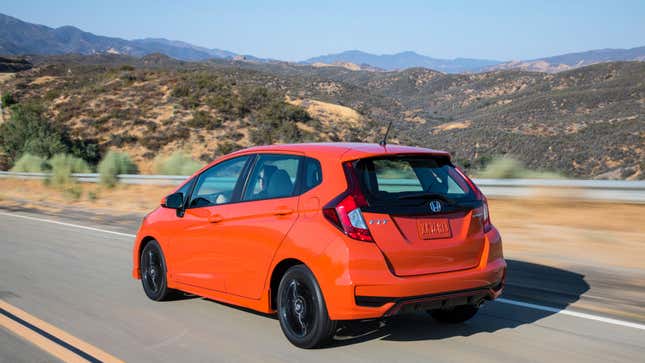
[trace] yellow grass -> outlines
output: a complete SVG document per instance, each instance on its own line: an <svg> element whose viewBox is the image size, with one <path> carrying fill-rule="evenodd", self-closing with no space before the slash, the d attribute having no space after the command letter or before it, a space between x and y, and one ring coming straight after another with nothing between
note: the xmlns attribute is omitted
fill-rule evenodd
<svg viewBox="0 0 645 363"><path fill-rule="evenodd" d="M31 82L31 85L41 85L52 81L56 79L56 77L50 76L42 76L35 79L35 80Z"/></svg>
<svg viewBox="0 0 645 363"><path fill-rule="evenodd" d="M355 110L348 107L316 100L291 99L287 97L287 102L291 103L291 104L305 108L312 117L320 119L321 122L343 122L348 123L354 126L359 126L363 121L363 117Z"/></svg>
<svg viewBox="0 0 645 363"><path fill-rule="evenodd" d="M470 127L472 123L473 122L469 120L465 120L463 121L459 121L444 123L439 125L432 128L432 133L435 134L441 132L452 130L460 129L464 129Z"/></svg>

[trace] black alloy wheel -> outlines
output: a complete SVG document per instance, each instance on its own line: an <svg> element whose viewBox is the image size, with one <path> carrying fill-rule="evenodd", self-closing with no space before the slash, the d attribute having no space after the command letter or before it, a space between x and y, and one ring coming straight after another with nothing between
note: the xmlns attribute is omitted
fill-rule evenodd
<svg viewBox="0 0 645 363"><path fill-rule="evenodd" d="M157 241L151 240L145 246L140 257L140 270L142 283L144 291L149 298L155 301L161 301L167 299L172 291L172 290L167 287L166 271L166 266L164 257L160 247Z"/></svg>
<svg viewBox="0 0 645 363"><path fill-rule="evenodd" d="M279 321L284 334L291 343L302 348L312 348L321 346L332 338L336 329L336 321L330 321L322 293L312 272L305 265L297 265L290 268L281 279L278 290L277 301Z"/></svg>

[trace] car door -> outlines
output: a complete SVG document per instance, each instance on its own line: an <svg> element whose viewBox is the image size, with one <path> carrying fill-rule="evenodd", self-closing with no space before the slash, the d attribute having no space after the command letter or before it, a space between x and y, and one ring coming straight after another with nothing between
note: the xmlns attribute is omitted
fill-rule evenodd
<svg viewBox="0 0 645 363"><path fill-rule="evenodd" d="M299 181L299 177L303 156L298 154L259 154L250 174L239 203L228 206L226 214L223 219L217 226L225 237L223 242L226 246L223 250L227 261L226 284L228 293L255 299L260 298L271 262L280 244L297 219Z"/></svg>
<svg viewBox="0 0 645 363"><path fill-rule="evenodd" d="M220 223L231 216L229 211L239 200L248 171L255 157L254 155L245 155L225 160L202 172L196 179L192 192L188 197L186 208L182 215L178 217L174 249L172 276L173 280L185 284L223 292L226 291L226 272L231 269L226 250L228 244L224 241L234 237L226 232L226 223Z"/></svg>

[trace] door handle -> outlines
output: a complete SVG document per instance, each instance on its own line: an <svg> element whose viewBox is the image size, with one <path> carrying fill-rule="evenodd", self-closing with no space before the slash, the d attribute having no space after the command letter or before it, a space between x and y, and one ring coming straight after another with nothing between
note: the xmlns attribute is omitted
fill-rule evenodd
<svg viewBox="0 0 645 363"><path fill-rule="evenodd" d="M222 216L218 214L215 214L208 217L208 222L211 223L217 223L222 221L223 219L223 217Z"/></svg>
<svg viewBox="0 0 645 363"><path fill-rule="evenodd" d="M291 214L295 211L293 209L284 207L286 208L279 208L274 210L273 213L275 215L286 215Z"/></svg>

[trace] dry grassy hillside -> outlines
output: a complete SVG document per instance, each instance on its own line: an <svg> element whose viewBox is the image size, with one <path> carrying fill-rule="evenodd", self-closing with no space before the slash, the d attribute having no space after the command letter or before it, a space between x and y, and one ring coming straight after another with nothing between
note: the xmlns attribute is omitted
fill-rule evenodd
<svg viewBox="0 0 645 363"><path fill-rule="evenodd" d="M459 164L469 169L481 169L495 156L510 155L521 160L531 169L555 171L566 176L587 178L602 177L629 179L645 179L645 62L623 62L599 64L556 74L525 72L513 70L474 74L446 74L423 68L394 72L375 72L337 67L319 67L278 62L266 63L220 60L196 63L178 61L159 54L137 58L112 55L32 57L33 69L17 73L0 85L1 92L9 92L20 102L36 101L45 105L49 117L79 137L98 140L102 150L114 148L129 152L143 168L157 155L183 149L204 162L217 155L254 144L312 141L376 141L388 122L393 121L392 141L448 150Z"/></svg>
<svg viewBox="0 0 645 363"><path fill-rule="evenodd" d="M314 141L334 141L359 138L365 122L362 116L349 108L305 98L289 98L278 80L264 79L260 81L254 78L208 70L188 70L136 68L128 65L109 66L56 64L39 66L6 79L0 89L9 91L20 102L35 102L45 105L47 115L57 124L70 130L71 134L82 139L97 140L103 150L114 149L128 152L144 171L148 171L153 158L160 154L169 154L176 150L182 150L203 161L209 161L220 155L251 145L281 142Z"/></svg>

